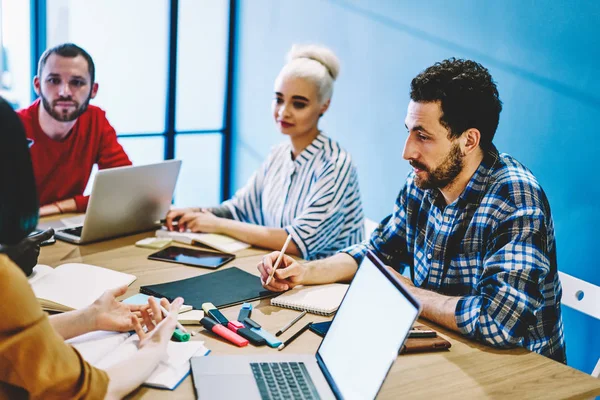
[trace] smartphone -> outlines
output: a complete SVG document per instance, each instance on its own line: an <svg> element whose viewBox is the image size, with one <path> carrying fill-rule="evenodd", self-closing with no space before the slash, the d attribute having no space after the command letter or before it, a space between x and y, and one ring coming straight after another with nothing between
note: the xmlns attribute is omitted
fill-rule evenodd
<svg viewBox="0 0 600 400"><path fill-rule="evenodd" d="M433 338L437 337L437 333L435 331L429 330L421 330L413 329L409 331L408 339L409 338Z"/></svg>
<svg viewBox="0 0 600 400"><path fill-rule="evenodd" d="M175 246L171 246L150 255L147 259L162 261L177 263L199 267L213 269L215 269L232 260L236 257L234 254L215 252Z"/></svg>
<svg viewBox="0 0 600 400"><path fill-rule="evenodd" d="M57 242L54 236L54 234L52 237L40 243L40 246L44 246L51 245ZM43 230L34 230L33 232L29 234L29 237L34 237L44 232Z"/></svg>
<svg viewBox="0 0 600 400"><path fill-rule="evenodd" d="M324 322L316 323L312 323L309 327L309 329L318 335L322 337L324 337L326 334L331 324L331 321L326 321Z"/></svg>

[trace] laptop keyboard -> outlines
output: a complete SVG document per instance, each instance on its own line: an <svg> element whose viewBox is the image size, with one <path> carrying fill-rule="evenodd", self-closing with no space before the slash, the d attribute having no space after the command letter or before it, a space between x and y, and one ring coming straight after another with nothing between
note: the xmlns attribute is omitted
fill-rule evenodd
<svg viewBox="0 0 600 400"><path fill-rule="evenodd" d="M312 380L303 362L265 362L261 363L250 363L253 374L259 389L262 400L293 399L320 399Z"/></svg>
<svg viewBox="0 0 600 400"><path fill-rule="evenodd" d="M79 226L75 227L62 229L60 231L74 236L81 237L83 226Z"/></svg>

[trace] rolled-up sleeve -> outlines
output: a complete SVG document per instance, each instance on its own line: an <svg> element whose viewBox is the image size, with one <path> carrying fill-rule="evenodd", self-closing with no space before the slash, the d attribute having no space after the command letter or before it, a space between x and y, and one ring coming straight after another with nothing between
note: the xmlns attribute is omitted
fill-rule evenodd
<svg viewBox="0 0 600 400"><path fill-rule="evenodd" d="M407 196L407 187L405 186L398 195L394 208L393 213L382 220L371 236L361 243L341 250L354 258L359 265L362 262L368 250L374 252L386 265L391 266L401 273L403 273L406 266L412 264L407 247L406 231L407 221L407 212L406 208Z"/></svg>
<svg viewBox="0 0 600 400"><path fill-rule="evenodd" d="M350 157L346 155L337 159L335 163L330 163L318 173L318 178L311 185L311 189L303 209L294 219L291 223L283 228L290 234L305 259L311 259L322 250L331 247L332 243L338 238L343 228L346 215L355 213L361 206L360 194L355 192L358 179L356 171ZM361 217L356 228L362 231L364 222Z"/></svg>
<svg viewBox="0 0 600 400"><path fill-rule="evenodd" d="M260 225L264 224L264 219L262 213L262 195L265 176L269 161L267 161L253 174L245 186L238 190L232 198L222 203L221 207L226 207L232 215L234 219L242 222Z"/></svg>
<svg viewBox="0 0 600 400"><path fill-rule="evenodd" d="M547 252L547 232L542 213L538 208L515 210L501 222L490 242L491 246L485 256L482 275L473 295L461 297L457 304L455 317L459 330L468 337L499 347L511 347L517 345L527 334L528 328L536 322L536 316L543 306L543 298L542 289L544 280L550 269L550 262Z"/></svg>

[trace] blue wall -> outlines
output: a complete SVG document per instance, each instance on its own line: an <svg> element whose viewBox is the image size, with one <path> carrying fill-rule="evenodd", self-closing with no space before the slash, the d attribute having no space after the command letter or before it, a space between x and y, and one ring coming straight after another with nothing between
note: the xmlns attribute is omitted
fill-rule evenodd
<svg viewBox="0 0 600 400"><path fill-rule="evenodd" d="M404 124L410 80L420 71L435 62L452 56L473 59L488 67L497 82L504 107L495 142L500 151L510 153L530 168L544 187L550 200L556 228L560 270L600 286L600 274L595 250L600 242L594 228L599 226L600 173L595 161L599 148L597 124L600 118L600 1L515 1L490 2L471 1L439 1L416 2L393 0L317 1L241 0L239 5L238 58L235 80L234 171L233 190L242 186L268 153L270 146L286 139L276 130L270 112L273 82L283 64L285 55L293 43L321 43L333 49L341 60L342 69L336 85L331 108L320 124L322 130L342 143L356 160L367 217L381 219L390 212L409 168L402 156L405 133ZM589 373L600 355L600 323L566 308L564 312L569 365Z"/></svg>

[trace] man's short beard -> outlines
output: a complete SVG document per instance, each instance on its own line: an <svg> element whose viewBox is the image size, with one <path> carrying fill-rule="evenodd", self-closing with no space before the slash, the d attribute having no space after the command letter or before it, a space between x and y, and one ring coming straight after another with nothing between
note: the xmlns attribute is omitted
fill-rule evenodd
<svg viewBox="0 0 600 400"><path fill-rule="evenodd" d="M77 106L73 112L69 113L61 113L56 111L51 105L47 98L46 98L41 91L40 94L43 106L47 113L52 116L55 120L62 122L70 122L75 120L86 111L88 106L92 96L88 96L87 100L80 106L75 102ZM74 101L71 98L70 101Z"/></svg>
<svg viewBox="0 0 600 400"><path fill-rule="evenodd" d="M432 171L425 169L423 170L427 175L426 179L421 178L417 175L415 175L414 181L417 186L422 189L441 189L447 187L453 182L463 169L464 165L463 157L458 143L455 143L452 147L442 163Z"/></svg>

